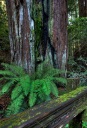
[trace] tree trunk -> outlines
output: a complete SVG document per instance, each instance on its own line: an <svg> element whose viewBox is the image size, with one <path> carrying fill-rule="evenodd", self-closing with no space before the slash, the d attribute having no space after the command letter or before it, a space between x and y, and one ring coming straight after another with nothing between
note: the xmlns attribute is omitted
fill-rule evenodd
<svg viewBox="0 0 87 128"><path fill-rule="evenodd" d="M55 60L56 66L57 68L65 70L66 69L67 57L67 6L66 2L67 4L66 0L54 0L53 3L53 44L55 51Z"/></svg>
<svg viewBox="0 0 87 128"><path fill-rule="evenodd" d="M51 1L49 0L44 0L42 1L42 5L43 19L43 25L42 34L43 32L42 37L42 41L43 53L42 51L43 56L43 60L48 60L53 66L53 64L52 60L53 62L52 57L52 47L53 47L51 43L51 40L49 34L49 29L50 15L50 7Z"/></svg>
<svg viewBox="0 0 87 128"><path fill-rule="evenodd" d="M47 0L39 1L34 0L34 4L35 4L33 11L34 9L33 17L34 15L35 27L35 49L36 57L35 55L36 61L36 65L38 65L38 63L44 61L44 60L48 60L51 64L53 64L52 59L52 47L51 40L49 34L49 30L50 14L51 13L50 6L51 2L52 4L51 0Z"/></svg>
<svg viewBox="0 0 87 128"><path fill-rule="evenodd" d="M87 17L87 0L79 0L79 17Z"/></svg>
<svg viewBox="0 0 87 128"><path fill-rule="evenodd" d="M18 65L23 66L23 67L26 71L30 73L34 71L35 64L34 53L34 41L32 32L34 29L34 23L32 19L31 18L31 14L32 0L6 0L7 10L8 15L9 29L10 49L11 47L11 62L15 62Z"/></svg>
<svg viewBox="0 0 87 128"><path fill-rule="evenodd" d="M41 61L49 59L50 63L54 65L57 68L65 70L66 69L67 55L67 13L66 0L51 0L45 0L41 1L37 0L38 1L33 0L33 11L32 8L32 0L10 0L12 1L6 0L8 16L9 24L9 36L10 40L11 56L11 62L14 62L19 65L23 66L25 70L30 73L34 70L35 66L35 59L38 60L37 57L39 57L43 59ZM34 34L34 26L35 28L35 45L34 42L34 38L33 40ZM33 15L31 19L31 17L32 13ZM39 51L39 54L36 53ZM33 54L35 53L36 55Z"/></svg>
<svg viewBox="0 0 87 128"><path fill-rule="evenodd" d="M79 17L81 18L82 17L86 18L87 16L87 0L78 0L79 4ZM79 56L86 57L86 53L87 49L86 51L87 44L87 40L83 39L84 40L79 41L79 50L80 51L76 52L76 57L78 52L79 54L78 58ZM85 18L85 20L86 20L86 19ZM84 30L85 30L85 29L84 28ZM84 44L84 45L83 46L83 44Z"/></svg>

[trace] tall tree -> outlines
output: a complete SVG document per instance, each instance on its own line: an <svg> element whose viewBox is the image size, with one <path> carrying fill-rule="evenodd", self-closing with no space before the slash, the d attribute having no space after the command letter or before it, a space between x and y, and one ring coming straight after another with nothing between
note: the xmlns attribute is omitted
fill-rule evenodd
<svg viewBox="0 0 87 128"><path fill-rule="evenodd" d="M11 62L15 62L18 66L19 65L23 66L26 71L30 73L33 72L35 66L34 53L34 42L32 32L34 28L34 23L31 17L32 4L32 0L6 0L7 9L9 25L9 37L10 41L11 55Z"/></svg>
<svg viewBox="0 0 87 128"><path fill-rule="evenodd" d="M55 54L56 60L55 59L56 67L60 69L64 69L66 68L67 58L67 2L68 1L64 0L59 1L61 0L57 0L53 1L53 45L55 50Z"/></svg>
<svg viewBox="0 0 87 128"><path fill-rule="evenodd" d="M78 0L79 2L79 17L87 17L87 0Z"/></svg>
<svg viewBox="0 0 87 128"><path fill-rule="evenodd" d="M82 23L83 29L84 31L83 32L83 35L86 35L85 33L87 32L84 32L85 31L87 30L85 25L86 23L87 18L86 20L87 16L87 0L78 0L79 6L79 17L80 19L84 17L83 24ZM80 56L86 57L87 53L86 51L87 51L86 49L87 45L87 38L85 38L85 36L82 37L84 38L80 40L79 45L80 43L79 48L79 53L78 51L79 55ZM78 32L81 33L81 32L82 31ZM82 28L81 26L80 28ZM83 25L84 25L84 26L83 27Z"/></svg>
<svg viewBox="0 0 87 128"><path fill-rule="evenodd" d="M6 7L5 0L1 0L0 3L0 69L2 67L1 64L3 62L10 62L10 48L8 34L8 23L7 18Z"/></svg>
<svg viewBox="0 0 87 128"><path fill-rule="evenodd" d="M35 58L37 62L37 57L42 57L42 61L47 59L49 58L50 63L52 63L56 68L65 69L66 65L67 57L67 11L66 0L57 0L53 1L49 0L41 0L43 1L37 0L12 0L6 0L7 10L8 14L9 26L9 33L11 52L11 61L17 63L15 64L21 65L30 73L34 70L35 64ZM34 37L33 33L35 33L35 40L32 38ZM37 51L39 51L39 55L34 55L37 54ZM32 10L32 5L33 5L33 9ZM35 31L34 29L35 27Z"/></svg>

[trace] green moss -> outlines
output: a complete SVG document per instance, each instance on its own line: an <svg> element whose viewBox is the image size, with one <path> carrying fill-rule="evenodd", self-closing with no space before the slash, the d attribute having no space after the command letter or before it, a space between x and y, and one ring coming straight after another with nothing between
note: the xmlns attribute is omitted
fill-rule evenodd
<svg viewBox="0 0 87 128"><path fill-rule="evenodd" d="M38 2L38 4L35 0L33 4L32 15L34 20L34 24L35 32L34 30L35 34L35 51L36 59L38 57L40 53L39 52L39 47L41 43L42 37L42 6L41 2Z"/></svg>
<svg viewBox="0 0 87 128"><path fill-rule="evenodd" d="M86 108L83 114L82 118L84 122L87 122L87 105Z"/></svg>
<svg viewBox="0 0 87 128"><path fill-rule="evenodd" d="M39 117L37 116L43 116L41 115L45 114L50 111L54 109L54 107L56 107L62 103L74 97L75 97L86 89L87 89L87 87L80 87L75 90L67 94L65 94L56 99L50 101L43 104L41 104L25 111L16 115L14 115L7 119L0 120L0 128L11 128L19 126L25 122L29 120L33 120L34 119ZM81 105L81 108L80 106L76 113L78 113L82 111L83 109L83 107L84 109L86 105L85 103ZM45 108L45 112L44 114L44 110Z"/></svg>

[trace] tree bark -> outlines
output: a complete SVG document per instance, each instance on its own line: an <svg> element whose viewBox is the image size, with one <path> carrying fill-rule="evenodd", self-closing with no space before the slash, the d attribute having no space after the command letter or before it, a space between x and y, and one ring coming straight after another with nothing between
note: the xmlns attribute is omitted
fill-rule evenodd
<svg viewBox="0 0 87 128"><path fill-rule="evenodd" d="M55 63L57 68L65 70L66 69L67 57L67 4L66 0L56 0L54 1L53 2L53 44L55 51Z"/></svg>
<svg viewBox="0 0 87 128"><path fill-rule="evenodd" d="M79 17L87 17L87 0L79 0Z"/></svg>
<svg viewBox="0 0 87 128"><path fill-rule="evenodd" d="M34 23L32 19L31 18L31 14L32 0L6 0L7 12L8 16L9 28L9 37L10 41L11 55L11 62L15 62L18 65L23 66L23 67L26 71L30 73L34 71L35 64L34 53L34 41L32 32L34 29Z"/></svg>
<svg viewBox="0 0 87 128"><path fill-rule="evenodd" d="M50 14L51 14L50 5L52 3L51 0L43 0L41 1L34 1L36 10L34 12L35 30L35 43L36 59L36 64L42 61L47 60L53 65L52 58L52 47L51 40L49 34L49 30ZM38 50L38 55L37 53Z"/></svg>
<svg viewBox="0 0 87 128"><path fill-rule="evenodd" d="M37 61L37 57L35 54L38 50L40 55L37 56L41 58L42 56L42 61L45 60L49 59L50 63L54 65L57 68L65 70L66 69L67 55L67 11L66 0L51 0L45 0L41 1L37 0L38 1L26 0L6 0L7 10L8 14L9 26L9 34L11 53L11 62L15 62L18 66L19 65L23 66L25 70L30 73L34 70L35 66L35 58ZM33 10L31 9L32 7L32 2L39 6L36 7L37 11L39 8L40 12L36 12L35 11L36 16L32 18L31 17ZM35 43L37 44L34 44L34 38L33 40L34 34L34 22L35 24ZM36 13L38 13L38 16L40 16L41 15L40 19L36 20L37 18L38 18ZM38 25L37 27L38 20L40 24L38 24L39 26ZM39 37L39 42L38 40ZM42 5L41 3L42 1ZM42 10L42 14L41 13ZM39 34L38 32L39 30Z"/></svg>
<svg viewBox="0 0 87 128"><path fill-rule="evenodd" d="M79 17L81 18L82 17L86 18L87 16L87 0L78 0L79 6ZM80 56L84 57L86 57L86 53L87 49L86 51L87 44L87 40L85 40L85 38L79 42L79 50L80 51L76 52L76 54L75 58ZM77 52L78 54L79 56L77 56ZM86 19L85 18L85 20L86 20ZM85 29L84 28L84 30L85 30ZM83 44L84 44L84 45L83 46Z"/></svg>
<svg viewBox="0 0 87 128"><path fill-rule="evenodd" d="M52 60L53 62L52 57L52 47L51 40L49 34L49 25L50 17L49 19L50 15L50 7L51 1L49 0L43 0L42 3L42 8L43 12L42 10L43 16L43 23L42 36L42 44L43 50L42 54L43 56L43 60L48 60L53 66L53 64Z"/></svg>

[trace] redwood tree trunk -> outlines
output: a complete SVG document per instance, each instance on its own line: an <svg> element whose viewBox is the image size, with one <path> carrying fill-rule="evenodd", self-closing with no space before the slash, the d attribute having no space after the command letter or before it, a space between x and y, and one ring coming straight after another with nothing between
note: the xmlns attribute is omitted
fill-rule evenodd
<svg viewBox="0 0 87 128"><path fill-rule="evenodd" d="M87 0L78 0L79 6L79 15L80 19L82 17L85 17L83 18L87 17ZM86 52L87 54L86 50L87 44L87 40L84 40L84 39L80 41L79 44L79 53L78 51L80 57L82 55L84 57L86 57ZM77 57L77 52L76 55ZM86 19L85 18L85 20L86 20ZM83 44L84 44L84 45L83 46Z"/></svg>
<svg viewBox="0 0 87 128"><path fill-rule="evenodd" d="M34 55L34 41L33 37L32 32L34 24L33 20L31 18L31 12L32 0L6 0L7 9L9 25L9 37L10 41L11 55L11 62L15 62L18 65L23 66L23 67L26 71L30 73L34 71L35 64L33 63L35 63L34 60L35 62Z"/></svg>
<svg viewBox="0 0 87 128"><path fill-rule="evenodd" d="M87 17L87 0L79 0L79 17Z"/></svg>
<svg viewBox="0 0 87 128"><path fill-rule="evenodd" d="M67 60L67 17L66 0L43 0L40 8L38 5L39 10L41 7L42 12L41 18L43 19L40 19L41 24L42 36L40 39L40 41L42 37L42 41L41 43L42 47L42 51L41 53L43 60L45 60L49 58L50 62L57 68L66 70L65 69ZM33 19L32 21L31 15L33 11L31 11L32 4L32 0L6 0L8 16L9 24L9 33L11 52L11 61L16 63L17 64L23 66L30 74L34 69L35 65L35 61L34 48L35 47L32 30L33 30L34 33L34 27L33 29L34 24ZM37 24L35 24L36 29L38 30L37 28ZM39 2L40 3L38 0L37 3ZM41 37L41 34L39 34L40 35Z"/></svg>
<svg viewBox="0 0 87 128"><path fill-rule="evenodd" d="M55 51L55 60L56 66L57 68L65 70L66 69L67 57L67 7L66 0L54 0L53 3L53 44Z"/></svg>

